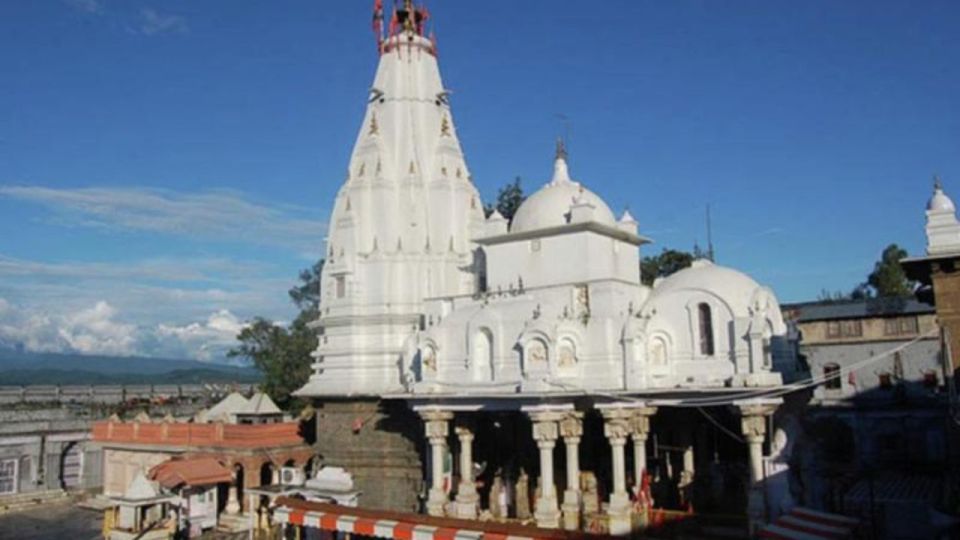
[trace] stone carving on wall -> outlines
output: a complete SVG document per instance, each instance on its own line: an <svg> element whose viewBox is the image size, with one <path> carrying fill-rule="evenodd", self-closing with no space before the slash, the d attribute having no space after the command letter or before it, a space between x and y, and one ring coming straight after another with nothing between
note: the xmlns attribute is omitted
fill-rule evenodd
<svg viewBox="0 0 960 540"><path fill-rule="evenodd" d="M547 363L547 350L545 344L539 340L534 340L527 346L526 355L531 366L541 366Z"/></svg>
<svg viewBox="0 0 960 540"><path fill-rule="evenodd" d="M422 363L425 372L435 373L437 369L436 360L436 354L433 347L427 346L422 349L421 355Z"/></svg>
<svg viewBox="0 0 960 540"><path fill-rule="evenodd" d="M559 352L558 359L558 366L561 368L569 368L575 366L577 362L575 345L569 340L564 338L561 342L558 352Z"/></svg>
<svg viewBox="0 0 960 540"><path fill-rule="evenodd" d="M577 285L574 290L574 312L577 318L585 325L589 320L590 314L589 289L587 285Z"/></svg>
<svg viewBox="0 0 960 540"><path fill-rule="evenodd" d="M663 366L667 364L667 351L665 342L660 338L655 338L651 341L650 350L650 363L655 366Z"/></svg>

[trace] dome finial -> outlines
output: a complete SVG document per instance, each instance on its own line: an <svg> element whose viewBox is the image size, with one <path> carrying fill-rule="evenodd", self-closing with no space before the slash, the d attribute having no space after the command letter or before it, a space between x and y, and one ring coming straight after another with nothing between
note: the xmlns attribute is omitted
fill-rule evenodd
<svg viewBox="0 0 960 540"><path fill-rule="evenodd" d="M566 160L567 154L563 139L558 137L557 142L553 177L550 184L554 185L560 183L571 183L572 181L570 177Z"/></svg>
<svg viewBox="0 0 960 540"><path fill-rule="evenodd" d="M937 191L942 191L942 184L941 179L939 175L935 173L933 176L934 184L934 189Z"/></svg>

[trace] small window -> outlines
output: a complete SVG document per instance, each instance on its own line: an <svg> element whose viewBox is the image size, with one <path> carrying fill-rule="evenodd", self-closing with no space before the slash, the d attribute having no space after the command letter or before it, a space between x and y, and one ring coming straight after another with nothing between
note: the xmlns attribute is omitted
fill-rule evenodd
<svg viewBox="0 0 960 540"><path fill-rule="evenodd" d="M541 246L540 239L533 239L530 243L530 249L532 252L536 252L540 251Z"/></svg>
<svg viewBox="0 0 960 540"><path fill-rule="evenodd" d="M17 465L16 460L12 459L0 460L0 494L16 493L17 473Z"/></svg>
<svg viewBox="0 0 960 540"><path fill-rule="evenodd" d="M860 320L845 320L847 321L842 321L842 325L841 325L843 337L858 337L862 336L862 324Z"/></svg>
<svg viewBox="0 0 960 540"><path fill-rule="evenodd" d="M713 356L715 352L711 310L709 305L705 303L698 304L698 310L700 337L700 351L703 356Z"/></svg>
<svg viewBox="0 0 960 540"><path fill-rule="evenodd" d="M932 370L929 370L924 373L923 382L924 380L924 386L930 389L935 389L939 386L939 382L937 372Z"/></svg>
<svg viewBox="0 0 960 540"><path fill-rule="evenodd" d="M918 321L916 317L896 317L892 318L889 318L884 321L884 334L888 336L909 335L914 335L918 333Z"/></svg>
<svg viewBox="0 0 960 540"><path fill-rule="evenodd" d="M888 390L893 387L892 375L886 372L878 374L878 379L880 388Z"/></svg>
<svg viewBox="0 0 960 540"><path fill-rule="evenodd" d="M346 294L346 284L344 276L338 276L335 278L336 282L336 298L344 298Z"/></svg>
<svg viewBox="0 0 960 540"><path fill-rule="evenodd" d="M837 338L841 337L841 326L839 321L829 321L827 324L827 336L830 338Z"/></svg>
<svg viewBox="0 0 960 540"><path fill-rule="evenodd" d="M895 335L899 335L899 321L895 318L889 318L884 320L884 334L888 336Z"/></svg>
<svg viewBox="0 0 960 540"><path fill-rule="evenodd" d="M900 320L900 331L901 335L910 335L918 333L918 322L917 317L901 317Z"/></svg>
<svg viewBox="0 0 960 540"><path fill-rule="evenodd" d="M830 363L823 366L824 383L824 387L829 390L838 390L842 388L841 371L840 366L834 363Z"/></svg>

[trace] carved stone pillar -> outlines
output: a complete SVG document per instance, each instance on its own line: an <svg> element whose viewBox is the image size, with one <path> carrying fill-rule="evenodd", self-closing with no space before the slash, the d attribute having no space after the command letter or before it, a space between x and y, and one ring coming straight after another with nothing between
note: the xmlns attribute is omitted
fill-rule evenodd
<svg viewBox="0 0 960 540"><path fill-rule="evenodd" d="M449 432L449 421L454 417L450 411L427 410L419 412L424 421L425 433L431 447L431 482L426 505L428 514L434 516L445 516L444 508L448 500L443 487L443 465Z"/></svg>
<svg viewBox="0 0 960 540"><path fill-rule="evenodd" d="M741 429L749 448L749 475L747 512L749 520L750 533L754 534L759 527L763 525L766 517L765 490L762 482L764 477L762 445L765 440L767 416L774 413L782 400L752 400L735 403L741 414Z"/></svg>
<svg viewBox="0 0 960 540"><path fill-rule="evenodd" d="M534 514L538 527L551 528L558 528L560 524L560 515L554 478L554 467L553 454L558 436L558 420L562 417L556 412L534 412L529 415L533 423L533 438L537 443L540 455L540 495L537 500Z"/></svg>
<svg viewBox="0 0 960 540"><path fill-rule="evenodd" d="M455 511L456 517L467 519L474 519L478 516L479 495L476 490L473 473L472 445L474 438L474 429L472 424L468 419L458 418L455 428L455 432L459 439L460 445L460 481L455 499Z"/></svg>
<svg viewBox="0 0 960 540"><path fill-rule="evenodd" d="M613 488L608 507L609 525L610 533L614 535L625 535L631 532L631 506L626 486L625 445L631 429L630 420L633 412L629 409L610 408L602 410L604 421L604 433L610 443L612 452L613 482Z"/></svg>
<svg viewBox="0 0 960 540"><path fill-rule="evenodd" d="M570 412L559 422L560 434L565 444L566 454L566 464L567 486L564 492L562 508L563 528L567 530L580 530L581 504L579 454L579 443L583 434L582 420L583 414L578 412Z"/></svg>
<svg viewBox="0 0 960 540"><path fill-rule="evenodd" d="M634 464L634 488L638 493L641 488L644 474L647 465L646 444L650 430L650 419L657 411L657 407L642 407L634 409L631 424L631 437L633 446Z"/></svg>

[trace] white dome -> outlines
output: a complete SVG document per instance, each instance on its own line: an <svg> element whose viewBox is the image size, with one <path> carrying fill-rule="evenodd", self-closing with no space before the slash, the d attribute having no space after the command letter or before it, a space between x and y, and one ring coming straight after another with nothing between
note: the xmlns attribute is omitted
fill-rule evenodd
<svg viewBox="0 0 960 540"><path fill-rule="evenodd" d="M737 316L749 315L750 304L757 290L763 288L749 276L739 271L726 267L717 265L705 259L699 259L693 262L692 266L679 271L656 282L650 299L683 290L699 290L709 292L723 300Z"/></svg>
<svg viewBox="0 0 960 540"><path fill-rule="evenodd" d="M617 221L609 206L596 194L569 178L567 170L567 165L563 155L558 155L555 164L554 176L552 180L522 203L515 214L509 232L521 232L565 225L570 222L571 207L577 204L588 204L594 207L593 221L612 226L616 226Z"/></svg>
<svg viewBox="0 0 960 540"><path fill-rule="evenodd" d="M955 212L955 206L953 202L942 190L939 185L935 187L934 194L928 202L927 207L927 211L942 211Z"/></svg>

